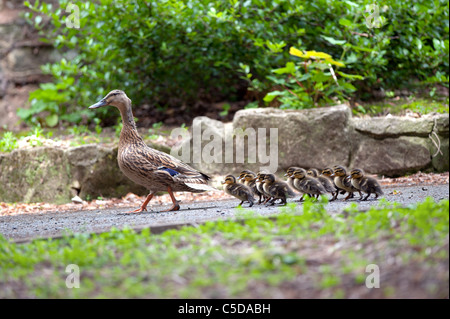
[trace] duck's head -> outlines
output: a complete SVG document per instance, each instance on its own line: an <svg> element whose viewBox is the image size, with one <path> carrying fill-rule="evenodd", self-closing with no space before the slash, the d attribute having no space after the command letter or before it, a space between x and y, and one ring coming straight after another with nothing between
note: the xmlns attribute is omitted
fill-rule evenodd
<svg viewBox="0 0 450 319"><path fill-rule="evenodd" d="M307 172L307 175L314 177L318 177L319 174L317 169L313 168L311 170L310 168Z"/></svg>
<svg viewBox="0 0 450 319"><path fill-rule="evenodd" d="M236 178L232 175L228 175L224 178L226 179L221 183L224 184L232 184L236 183Z"/></svg>
<svg viewBox="0 0 450 319"><path fill-rule="evenodd" d="M257 181L263 183L264 183L264 179L266 174L264 173L259 172L257 175Z"/></svg>
<svg viewBox="0 0 450 319"><path fill-rule="evenodd" d="M293 174L294 178L298 179L302 179L306 177L307 173L306 170L300 168L300 169L295 170Z"/></svg>
<svg viewBox="0 0 450 319"><path fill-rule="evenodd" d="M335 176L337 176L342 177L347 175L347 171L346 170L343 166L337 165L333 167L334 175Z"/></svg>
<svg viewBox="0 0 450 319"><path fill-rule="evenodd" d="M243 180L246 181L250 182L254 180L257 177L252 173L248 173L243 176Z"/></svg>
<svg viewBox="0 0 450 319"><path fill-rule="evenodd" d="M252 171L248 170L243 170L239 175L238 180L244 179L245 175L248 174L254 174Z"/></svg>
<svg viewBox="0 0 450 319"><path fill-rule="evenodd" d="M285 175L283 176L287 176L291 177L293 175L294 171L298 169L298 167L289 167L287 170Z"/></svg>
<svg viewBox="0 0 450 319"><path fill-rule="evenodd" d="M269 185L270 185L275 182L275 176L272 174L266 174L264 178L264 182Z"/></svg>
<svg viewBox="0 0 450 319"><path fill-rule="evenodd" d="M354 168L356 169L354 169L350 172L351 178L355 179L362 178L364 175L364 173L362 169Z"/></svg>
<svg viewBox="0 0 450 319"><path fill-rule="evenodd" d="M124 91L118 90L113 90L107 94L104 98L89 107L91 109L99 108L99 107L111 105L116 107L120 109L121 108L131 105L131 101L127 96Z"/></svg>
<svg viewBox="0 0 450 319"><path fill-rule="evenodd" d="M326 168L322 170L322 175L329 177L333 175L333 169L331 168Z"/></svg>

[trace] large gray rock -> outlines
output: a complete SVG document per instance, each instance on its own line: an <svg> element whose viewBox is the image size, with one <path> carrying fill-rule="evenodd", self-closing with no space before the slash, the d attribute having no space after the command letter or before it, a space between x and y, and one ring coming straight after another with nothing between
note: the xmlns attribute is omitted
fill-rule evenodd
<svg viewBox="0 0 450 319"><path fill-rule="evenodd" d="M355 130L363 134L378 138L395 137L407 135L414 136L428 136L431 132L434 126L433 118L429 117L414 118L406 117L390 116L392 117L355 118L351 119L351 123L355 129Z"/></svg>
<svg viewBox="0 0 450 319"><path fill-rule="evenodd" d="M11 202L43 202L64 203L70 201L70 195L71 173L70 166L62 150L50 147L39 147L41 148L16 150L6 155L0 155L0 201Z"/></svg>
<svg viewBox="0 0 450 319"><path fill-rule="evenodd" d="M355 168L360 168L369 173L383 174L389 176L398 176L407 173L417 172L419 170L424 170L431 167L431 158L429 148L430 146L427 138L403 136L398 138L388 138L382 139L362 138L354 151L350 167Z"/></svg>
<svg viewBox="0 0 450 319"><path fill-rule="evenodd" d="M290 166L311 167L321 168L338 163L348 166L351 144L349 130L349 122L351 115L351 111L345 104L337 106L303 110L282 110L270 108L252 109L238 111L234 118L233 125L234 129L240 128L244 129L251 128L256 129L264 127L268 133L270 128L278 129L278 167L283 169ZM266 163L257 163L262 167Z"/></svg>
<svg viewBox="0 0 450 319"><path fill-rule="evenodd" d="M190 131L181 129L177 132L172 132L183 138L181 143L172 148L170 154L200 171L209 174L218 174L235 169L236 165L234 159L228 160L227 152L233 151L233 140L232 127L231 123L225 124L219 121L204 116L193 119L193 124ZM231 146L227 143L231 141Z"/></svg>
<svg viewBox="0 0 450 319"><path fill-rule="evenodd" d="M118 166L117 159L117 147L105 147L98 145L86 145L68 149L65 153L71 168L72 182L73 187L78 188L79 196L83 198L89 197L94 198L99 196L108 197L121 197L130 192L140 195L144 195L149 192L143 187L134 183L124 175L123 175Z"/></svg>
<svg viewBox="0 0 450 319"><path fill-rule="evenodd" d="M16 150L8 154L0 154L0 201L7 202L43 202L64 203L69 202L76 193L84 199L100 197L121 197L130 192L140 195L145 195L149 192L144 188L136 184L123 175L117 164L117 147L105 147L97 145L87 145L63 150L53 147L42 147Z"/></svg>

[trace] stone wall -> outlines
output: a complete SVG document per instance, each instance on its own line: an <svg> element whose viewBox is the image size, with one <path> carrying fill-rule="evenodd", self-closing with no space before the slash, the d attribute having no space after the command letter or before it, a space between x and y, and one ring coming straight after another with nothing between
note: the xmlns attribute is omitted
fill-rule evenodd
<svg viewBox="0 0 450 319"><path fill-rule="evenodd" d="M17 109L28 105L28 98L29 92L37 88L39 83L45 82L50 79L41 73L41 65L59 60L61 58L51 45L39 41L39 36L35 29L27 24L22 16L27 10L23 5L24 0L0 0L0 127L5 127L9 130L19 129L18 124L19 119L16 113ZM58 1L47 1L45 2L54 4Z"/></svg>
<svg viewBox="0 0 450 319"><path fill-rule="evenodd" d="M331 165L340 164L350 167L360 167L370 173L396 176L419 171L449 171L449 114L428 115L417 119L405 117L353 118L350 110L346 105L298 111L266 108L237 111L233 123L224 123L204 117L196 118L193 126L202 136L198 143L199 150L195 149L192 134L181 143L177 148L173 148L172 154L182 155L181 150L188 151L186 162L192 162L195 156L200 155L201 162L190 164L207 174L216 175L237 174L243 167L257 171L267 162L247 163L257 148L248 147L248 140L237 141L238 129L278 128L278 137L277 168L279 174L289 166L324 168ZM110 197L120 197L132 192L144 196L148 191L133 183L120 172L117 162L117 147L100 145L88 145L64 149L53 147L45 147L15 150L9 154L0 154L0 201L13 202L68 202L76 194L83 198ZM223 153L217 159L220 163L203 161L201 153L206 151L215 138ZM225 147L227 142L231 141L234 162L236 158L236 148L245 149L244 163L225 163ZM154 145L159 150L167 152L171 150ZM440 144L440 150L435 146Z"/></svg>
<svg viewBox="0 0 450 319"><path fill-rule="evenodd" d="M320 169L338 164L350 167L359 167L370 173L389 176L398 176L419 171L433 171L440 172L449 170L449 114L431 114L417 118L392 116L388 117L354 118L350 109L345 104L332 107L328 107L305 110L283 110L268 108L241 110L236 113L229 133L221 122L205 118L198 118L202 133L208 129L225 140L227 134L232 134L234 129L265 128L267 133L270 128L278 128L278 169L285 169L291 166ZM243 164L213 163L209 164L201 163L192 165L209 173L235 172L244 167L248 167L256 171L267 164L259 161L253 163L246 160ZM206 140L202 145L206 145L210 142ZM248 142L243 146L248 149Z"/></svg>

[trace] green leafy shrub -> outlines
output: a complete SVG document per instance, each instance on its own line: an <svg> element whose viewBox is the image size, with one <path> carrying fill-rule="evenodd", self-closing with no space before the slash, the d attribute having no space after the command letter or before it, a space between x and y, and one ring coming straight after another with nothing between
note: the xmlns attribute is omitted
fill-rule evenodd
<svg viewBox="0 0 450 319"><path fill-rule="evenodd" d="M350 82L356 79L362 79L362 77L357 75L351 75L333 69L346 66L343 63L333 60L331 56L323 52L309 51L303 52L291 46L290 54L304 59L295 63L291 61L287 62L285 67L276 69L272 71L275 75L266 77L275 85L281 86L284 90L275 90L268 93L264 98L264 102L269 103L276 99L281 103L280 108L308 108L328 104L333 102L333 98L342 99L357 89Z"/></svg>
<svg viewBox="0 0 450 319"><path fill-rule="evenodd" d="M441 84L448 87L448 62L449 42L448 3L442 0L409 2L385 1L379 6L379 19L369 19L370 12L366 12L366 6L374 3L370 0L358 2L322 0L307 2L276 0L268 1L256 0L248 1L228 0L154 1L101 0L94 2L74 2L80 10L80 29L68 28L64 22L68 0L60 0L58 8L38 1L32 5L26 1L26 5L35 11L26 17L41 30L44 41L51 41L64 57L60 62L44 66L43 71L54 76L54 84L43 84L31 97L31 109L18 111L21 118L30 123L40 122L51 127L60 120L78 123L83 120L88 121L97 115L110 126L115 123L105 108L94 114L85 109L112 89L124 89L136 104L145 103L164 109L193 104L197 99L212 103L222 100L242 99L249 83L260 91L252 98L262 100L266 93L273 90L272 70L290 62L288 48L293 47L309 51L325 52L346 64L345 74L362 76L364 80L355 78L350 81L357 91L358 97L369 97L371 91L414 84ZM368 28L367 21L380 23L378 28ZM247 67L246 80L241 80L242 66ZM349 87L336 93L349 94L353 89Z"/></svg>
<svg viewBox="0 0 450 319"><path fill-rule="evenodd" d="M17 139L12 132L8 131L9 132L5 132L0 140L0 152L10 152L15 149L17 148Z"/></svg>

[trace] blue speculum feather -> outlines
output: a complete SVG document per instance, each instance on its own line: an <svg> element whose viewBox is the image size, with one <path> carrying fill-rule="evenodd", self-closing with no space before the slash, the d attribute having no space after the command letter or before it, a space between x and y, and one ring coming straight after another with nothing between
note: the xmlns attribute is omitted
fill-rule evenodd
<svg viewBox="0 0 450 319"><path fill-rule="evenodd" d="M172 169L162 166L157 168L159 169L157 170L163 170L167 172L172 176L178 175L180 173Z"/></svg>

